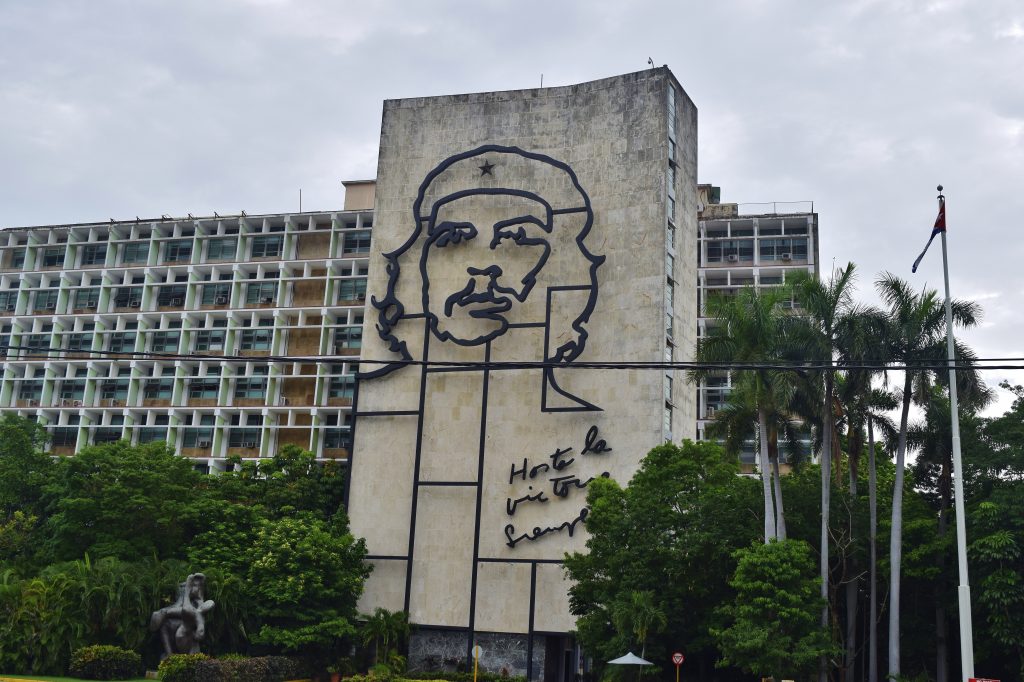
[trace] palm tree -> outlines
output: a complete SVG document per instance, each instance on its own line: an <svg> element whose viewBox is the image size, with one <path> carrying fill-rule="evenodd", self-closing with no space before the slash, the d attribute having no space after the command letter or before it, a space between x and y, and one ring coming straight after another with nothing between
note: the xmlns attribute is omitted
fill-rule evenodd
<svg viewBox="0 0 1024 682"><path fill-rule="evenodd" d="M775 289L756 290L752 287L744 287L734 296L711 296L707 303L707 316L719 319L720 323L710 328L707 336L699 340L696 357L698 363L710 363L717 362L763 364L777 362L786 323L782 305L789 293ZM781 487L778 491L780 501L778 512L773 501L771 468L769 459L768 416L774 405L784 402L789 384L787 373L777 370L753 367L737 374L739 383L743 388L757 416L759 439L759 467L764 499L764 535L765 544L778 537L778 528L784 526L784 514L781 510ZM690 382L698 383L709 375L706 369L690 373Z"/></svg>
<svg viewBox="0 0 1024 682"><path fill-rule="evenodd" d="M364 646L373 643L374 651L374 662L378 663L381 659L381 651L386 658L389 653L391 642L398 643L409 635L410 629L407 612L401 611L391 612L378 606L373 614L367 617L360 631Z"/></svg>
<svg viewBox="0 0 1024 682"><path fill-rule="evenodd" d="M888 675L893 678L900 674L900 591L901 583L903 495L909 411L915 395L922 396L934 378L942 380L941 374L936 375L928 366L945 359L945 313L943 303L934 289L915 293L907 282L889 273L884 273L876 282L876 288L888 309L885 342L889 357L905 366L901 403L901 412L897 444L890 542L890 587ZM980 307L972 302L953 300L951 306L953 321L961 327L973 327L980 318ZM957 357L971 357L970 350L957 344ZM967 377L962 371L958 376L958 384Z"/></svg>
<svg viewBox="0 0 1024 682"><path fill-rule="evenodd" d="M838 457L835 433L835 371L832 364L841 347L848 343L848 338L859 333L857 321L863 312L854 305L852 296L855 268L854 263L848 263L845 268L834 272L827 283L803 273L797 274L792 283L795 296L801 307L795 338L801 351L814 361L823 361L828 366L823 375L824 392L820 415L821 437L821 504L820 561L821 595L825 603L821 616L821 626L826 629L829 624L829 529L831 498L831 471L833 452ZM819 670L819 681L824 682L827 676L827 663L823 656Z"/></svg>
<svg viewBox="0 0 1024 682"><path fill-rule="evenodd" d="M651 631L656 633L661 632L667 627L667 615L655 602L655 594L650 591L631 591L612 606L612 619L616 628L621 634L632 635L640 648L640 657L643 658L645 654L646 639Z"/></svg>

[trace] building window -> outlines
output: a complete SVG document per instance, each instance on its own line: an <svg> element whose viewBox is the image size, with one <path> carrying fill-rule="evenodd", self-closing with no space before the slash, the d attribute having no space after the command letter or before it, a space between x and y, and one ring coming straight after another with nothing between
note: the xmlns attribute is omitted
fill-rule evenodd
<svg viewBox="0 0 1024 682"><path fill-rule="evenodd" d="M358 326L339 327L335 332L336 336L336 349L357 349L361 348L362 327Z"/></svg>
<svg viewBox="0 0 1024 682"><path fill-rule="evenodd" d="M707 259L708 263L753 262L753 240L723 240L721 241L713 241L707 242Z"/></svg>
<svg viewBox="0 0 1024 682"><path fill-rule="evenodd" d="M66 335L67 343L66 348L70 351L86 351L91 350L93 335L89 332L83 333L74 333Z"/></svg>
<svg viewBox="0 0 1024 682"><path fill-rule="evenodd" d="M167 441L167 429L163 427L144 427L138 429L138 442L139 444L163 441Z"/></svg>
<svg viewBox="0 0 1024 682"><path fill-rule="evenodd" d="M240 342L240 350L268 350L271 348L272 334L272 329L247 329L242 331Z"/></svg>
<svg viewBox="0 0 1024 682"><path fill-rule="evenodd" d="M371 240L371 235L369 231L356 231L345 235L344 242L344 255L367 254L370 252Z"/></svg>
<svg viewBox="0 0 1024 682"><path fill-rule="evenodd" d="M216 329L212 330L200 330L195 332L195 338L194 351L220 351L224 350L226 332L221 329Z"/></svg>
<svg viewBox="0 0 1024 682"><path fill-rule="evenodd" d="M51 439L51 443L53 447L74 447L77 443L78 427L58 427L53 429Z"/></svg>
<svg viewBox="0 0 1024 682"><path fill-rule="evenodd" d="M671 434L673 417L673 407L669 404L664 405L663 418L663 429L665 434Z"/></svg>
<svg viewBox="0 0 1024 682"><path fill-rule="evenodd" d="M329 428L324 430L324 448L331 449L347 449L351 448L351 431L347 428Z"/></svg>
<svg viewBox="0 0 1024 682"><path fill-rule="evenodd" d="M158 379L146 381L143 391L144 398L148 400L156 399L167 400L172 399L174 379L167 379Z"/></svg>
<svg viewBox="0 0 1024 682"><path fill-rule="evenodd" d="M23 269L26 258L26 249L21 249L16 251L12 254L11 263L11 268L18 269Z"/></svg>
<svg viewBox="0 0 1024 682"><path fill-rule="evenodd" d="M219 378L194 379L190 382L189 389L189 398L194 399L217 399L219 390Z"/></svg>
<svg viewBox="0 0 1024 682"><path fill-rule="evenodd" d="M73 401L81 401L84 399L85 387L85 380L66 380L61 383L59 391L60 400Z"/></svg>
<svg viewBox="0 0 1024 682"><path fill-rule="evenodd" d="M106 258L107 248L105 244L91 244L84 247L82 253L82 265L104 265Z"/></svg>
<svg viewBox="0 0 1024 682"><path fill-rule="evenodd" d="M267 389L267 381L266 377L251 377L249 378L240 378L236 380L236 385L234 394L236 398L263 398Z"/></svg>
<svg viewBox="0 0 1024 682"><path fill-rule="evenodd" d="M178 240L168 241L164 243L164 262L181 262L190 260L192 252L192 239L186 240Z"/></svg>
<svg viewBox="0 0 1024 682"><path fill-rule="evenodd" d="M48 311L52 311L56 309L59 293L57 289L47 289L37 291L35 296L34 312Z"/></svg>
<svg viewBox="0 0 1024 682"><path fill-rule="evenodd" d="M16 289L12 291L0 291L0 310L8 312L13 312L16 308L19 293Z"/></svg>
<svg viewBox="0 0 1024 682"><path fill-rule="evenodd" d="M339 281L339 290L338 299L342 301L364 300L366 295L367 283L366 278L353 278L349 279L344 279Z"/></svg>
<svg viewBox="0 0 1024 682"><path fill-rule="evenodd" d="M254 448L259 446L260 440L260 430L256 428L231 428L229 434L229 447L236 448Z"/></svg>
<svg viewBox="0 0 1024 682"><path fill-rule="evenodd" d="M230 298L230 284L207 284L202 287L202 292L201 305L228 305Z"/></svg>
<svg viewBox="0 0 1024 682"><path fill-rule="evenodd" d="M250 283L246 286L246 296L245 301L247 305L265 304L272 303L276 300L277 292L277 281L268 282Z"/></svg>
<svg viewBox="0 0 1024 682"><path fill-rule="evenodd" d="M760 261L768 261L807 260L808 247L806 238L796 238L794 239L761 239L759 246Z"/></svg>
<svg viewBox="0 0 1024 682"><path fill-rule="evenodd" d="M237 238L226 238L222 239L212 239L208 241L207 252L207 260L231 260L235 258L237 250Z"/></svg>
<svg viewBox="0 0 1024 682"><path fill-rule="evenodd" d="M199 423L206 428L191 428L186 430L183 439L183 447L194 448L207 448L211 447L213 439L214 429L209 427L213 426L215 419L213 415L203 415Z"/></svg>
<svg viewBox="0 0 1024 682"><path fill-rule="evenodd" d="M157 299L158 306L167 306L176 307L184 305L187 288L186 285L173 285L160 287Z"/></svg>
<svg viewBox="0 0 1024 682"><path fill-rule="evenodd" d="M328 394L330 398L343 398L352 399L354 394L355 384L355 377L351 375L337 376L331 378L329 384Z"/></svg>
<svg viewBox="0 0 1024 682"><path fill-rule="evenodd" d="M115 290L114 297L114 303L115 307L125 307L136 308L140 307L143 293L143 287L122 287Z"/></svg>
<svg viewBox="0 0 1024 682"><path fill-rule="evenodd" d="M673 338L674 324L674 286L671 281L668 281L665 288L665 330L667 338Z"/></svg>
<svg viewBox="0 0 1024 682"><path fill-rule="evenodd" d="M122 249L122 263L126 264L133 263L145 263L148 261L149 249L149 242L134 241L129 243L123 244Z"/></svg>
<svg viewBox="0 0 1024 682"><path fill-rule="evenodd" d="M22 341L22 345L26 346L32 349L44 349L48 350L51 346L51 335L47 333L48 334L30 334L23 337Z"/></svg>
<svg viewBox="0 0 1024 682"><path fill-rule="evenodd" d="M64 267L65 248L51 248L49 249L45 249L43 255L43 267Z"/></svg>
<svg viewBox="0 0 1024 682"><path fill-rule="evenodd" d="M283 250L283 236L261 236L253 238L252 243L251 258L257 258L280 257Z"/></svg>
<svg viewBox="0 0 1024 682"><path fill-rule="evenodd" d="M122 439L122 428L118 426L119 427L103 427L95 429L93 442L96 444L115 442Z"/></svg>
<svg viewBox="0 0 1024 682"><path fill-rule="evenodd" d="M100 288L90 288L88 289L80 289L75 292L74 308L79 309L93 309L97 308L100 295Z"/></svg>
<svg viewBox="0 0 1024 682"><path fill-rule="evenodd" d="M135 350L136 336L136 332L115 332L110 335L109 351L116 353L132 352Z"/></svg>
<svg viewBox="0 0 1024 682"><path fill-rule="evenodd" d="M151 339L150 350L154 352L177 352L180 339L180 331L175 330L173 331L156 331L151 334Z"/></svg>
<svg viewBox="0 0 1024 682"><path fill-rule="evenodd" d="M112 379L103 381L100 385L101 399L106 400L123 401L127 400L129 385L129 380L125 379Z"/></svg>
<svg viewBox="0 0 1024 682"><path fill-rule="evenodd" d="M43 382L39 380L29 380L27 381L22 381L19 387L18 399L23 400L33 400L38 401L41 397L43 386Z"/></svg>

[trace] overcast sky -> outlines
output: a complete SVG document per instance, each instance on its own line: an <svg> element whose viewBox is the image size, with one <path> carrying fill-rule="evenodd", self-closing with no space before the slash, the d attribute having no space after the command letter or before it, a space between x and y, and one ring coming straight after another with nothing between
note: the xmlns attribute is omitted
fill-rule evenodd
<svg viewBox="0 0 1024 682"><path fill-rule="evenodd" d="M156 216L296 211L301 187L305 210L341 208L340 180L374 178L382 99L534 87L566 85L644 69L649 58L672 69L699 109L699 179L722 187L723 202L812 200L820 216L822 272L852 260L859 266L862 296L871 301L874 275L887 269L920 286L941 287L941 253L935 247L915 276L909 267L926 240L936 213L935 184L946 185L953 294L979 301L986 311L982 327L964 336L981 357L1024 357L1024 240L1020 235L1024 193L1024 4L1019 0L803 0L664 0L472 0L301 0L77 0L0 1L0 227ZM1024 383L1024 372L990 372L986 380ZM1004 392L995 412L1009 405Z"/></svg>

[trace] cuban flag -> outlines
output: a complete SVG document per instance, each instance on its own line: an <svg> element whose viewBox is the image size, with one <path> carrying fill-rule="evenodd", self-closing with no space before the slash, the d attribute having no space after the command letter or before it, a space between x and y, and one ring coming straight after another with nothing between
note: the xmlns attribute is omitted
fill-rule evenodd
<svg viewBox="0 0 1024 682"><path fill-rule="evenodd" d="M946 231L945 214L945 198L940 193L939 200L939 211L930 237L924 249L914 262L912 270L915 273L935 237L940 233Z"/></svg>

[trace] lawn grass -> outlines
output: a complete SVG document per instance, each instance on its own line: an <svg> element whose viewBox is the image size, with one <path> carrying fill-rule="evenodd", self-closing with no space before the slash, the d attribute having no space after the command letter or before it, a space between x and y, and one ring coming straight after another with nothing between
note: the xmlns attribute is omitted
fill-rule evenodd
<svg viewBox="0 0 1024 682"><path fill-rule="evenodd" d="M8 680L48 682L83 682L78 678L55 676L27 675L0 675L0 682L5 682ZM152 682L143 678L134 678L125 682Z"/></svg>

